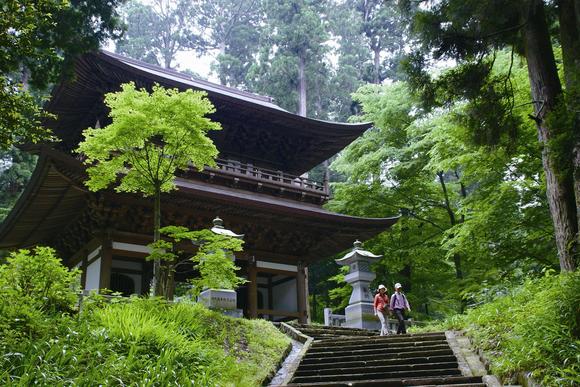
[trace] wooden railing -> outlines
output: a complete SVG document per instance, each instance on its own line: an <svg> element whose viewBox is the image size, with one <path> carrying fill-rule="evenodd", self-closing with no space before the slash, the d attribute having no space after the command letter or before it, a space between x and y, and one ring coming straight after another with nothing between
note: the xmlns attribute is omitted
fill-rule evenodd
<svg viewBox="0 0 580 387"><path fill-rule="evenodd" d="M243 163L235 160L230 160L216 159L217 168L206 168L206 171L232 176L234 178L242 178L252 180L258 182L272 184L278 186L307 191L323 195L328 195L328 184L317 182L304 177L292 175L281 171L276 171L254 166L255 165Z"/></svg>

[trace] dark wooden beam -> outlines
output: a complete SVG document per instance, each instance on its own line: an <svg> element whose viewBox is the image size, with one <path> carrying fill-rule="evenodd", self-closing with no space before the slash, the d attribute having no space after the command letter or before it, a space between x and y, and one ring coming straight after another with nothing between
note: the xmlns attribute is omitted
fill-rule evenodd
<svg viewBox="0 0 580 387"><path fill-rule="evenodd" d="M257 291L257 270L255 261L249 261L247 269L248 273L248 298L247 302L248 306L248 318L258 318L257 305L258 298Z"/></svg>
<svg viewBox="0 0 580 387"><path fill-rule="evenodd" d="M100 276L99 289L110 289L110 285L112 265L112 242L110 234L106 232L102 239Z"/></svg>

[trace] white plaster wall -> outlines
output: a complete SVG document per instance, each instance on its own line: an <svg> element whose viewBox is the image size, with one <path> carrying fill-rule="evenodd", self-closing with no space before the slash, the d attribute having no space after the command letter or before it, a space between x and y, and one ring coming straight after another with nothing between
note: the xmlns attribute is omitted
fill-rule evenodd
<svg viewBox="0 0 580 387"><path fill-rule="evenodd" d="M98 246L97 248L90 253L88 254L87 259L89 261L95 257L99 254L101 250L101 246Z"/></svg>
<svg viewBox="0 0 580 387"><path fill-rule="evenodd" d="M266 268L280 270L288 271L297 272L297 266L295 265L284 264L271 262L263 261L257 261L255 265L259 268Z"/></svg>
<svg viewBox="0 0 580 387"><path fill-rule="evenodd" d="M86 275L85 290L99 289L100 281L101 258L98 258L87 267L86 271Z"/></svg>
<svg viewBox="0 0 580 387"><path fill-rule="evenodd" d="M112 246L113 249L120 250L128 251L137 252L148 254L150 253L150 250L148 246L141 245L129 243L119 242L113 241Z"/></svg>
<svg viewBox="0 0 580 387"><path fill-rule="evenodd" d="M272 293L273 297L273 309L293 312L297 312L297 294L296 279L294 278L291 280L275 286Z"/></svg>

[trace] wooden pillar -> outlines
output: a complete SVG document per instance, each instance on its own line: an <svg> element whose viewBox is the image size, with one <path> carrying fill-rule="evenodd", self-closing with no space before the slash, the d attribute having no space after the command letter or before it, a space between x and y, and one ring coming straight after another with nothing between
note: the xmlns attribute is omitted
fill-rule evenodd
<svg viewBox="0 0 580 387"><path fill-rule="evenodd" d="M268 309L273 310L273 290L272 279L272 275L269 275L268 278L268 287L267 291L268 295ZM272 320L272 316L270 316L271 318Z"/></svg>
<svg viewBox="0 0 580 387"><path fill-rule="evenodd" d="M304 290L305 294L306 316L306 323L309 324L311 323L311 315L309 299L309 270L307 266L305 264L304 270L304 274L305 278L304 283L305 281L305 286Z"/></svg>
<svg viewBox="0 0 580 387"><path fill-rule="evenodd" d="M256 261L254 257L251 257L248 262L248 297L248 318L257 318L258 314L257 313L258 292L257 283L257 272Z"/></svg>
<svg viewBox="0 0 580 387"><path fill-rule="evenodd" d="M307 277L308 273L307 267L305 263L299 260L297 267L297 285L297 299L298 311L300 315L299 322L304 324L309 323L310 320L308 302L308 281Z"/></svg>
<svg viewBox="0 0 580 387"><path fill-rule="evenodd" d="M81 269L81 280L80 278L81 284L81 290L84 290L86 287L86 275L88 264L88 253L89 255L88 249L84 248L82 252L82 257L80 269Z"/></svg>
<svg viewBox="0 0 580 387"><path fill-rule="evenodd" d="M99 289L110 289L111 274L112 268L112 239L110 233L106 233L102 238L101 251L100 256L101 254L100 276Z"/></svg>

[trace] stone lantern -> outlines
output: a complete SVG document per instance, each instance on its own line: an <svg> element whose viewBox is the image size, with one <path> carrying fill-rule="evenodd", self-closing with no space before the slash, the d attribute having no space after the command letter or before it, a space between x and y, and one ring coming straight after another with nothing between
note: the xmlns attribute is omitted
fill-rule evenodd
<svg viewBox="0 0 580 387"><path fill-rule="evenodd" d="M235 290L229 289L210 289L202 290L198 297L198 301L211 309L221 310L225 314L234 317L242 317L243 313L242 309L237 309L237 294ZM210 230L215 234L227 236L243 240L244 234L237 234L223 226L223 220L217 217L213 221L213 226ZM231 253L230 258L235 261L235 256Z"/></svg>
<svg viewBox="0 0 580 387"><path fill-rule="evenodd" d="M374 316L373 301L373 295L369 286L376 276L370 269L370 265L381 257L383 257L362 249L362 243L358 240L354 242L354 248L341 259L336 260L336 263L342 266L349 266L350 270L345 279L353 288L349 303L345 311L346 322L344 326L353 328L378 329L379 325L378 319Z"/></svg>

